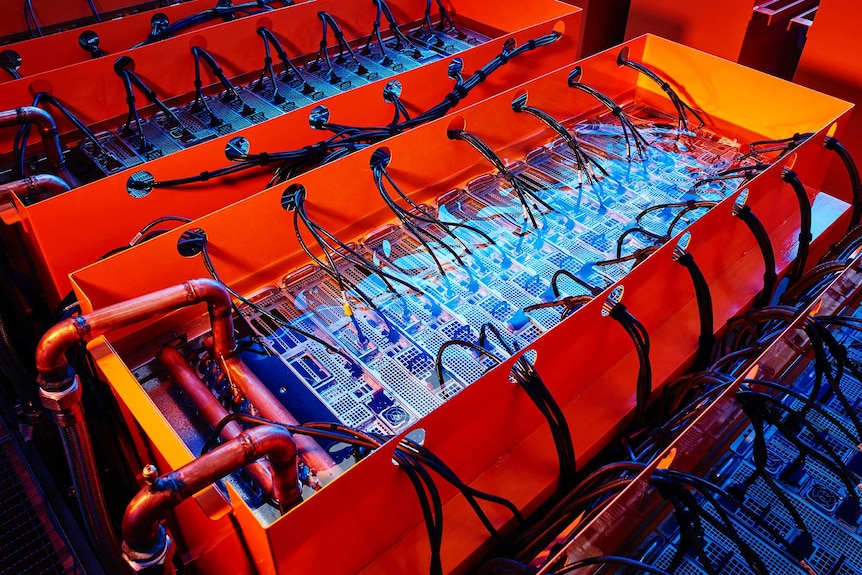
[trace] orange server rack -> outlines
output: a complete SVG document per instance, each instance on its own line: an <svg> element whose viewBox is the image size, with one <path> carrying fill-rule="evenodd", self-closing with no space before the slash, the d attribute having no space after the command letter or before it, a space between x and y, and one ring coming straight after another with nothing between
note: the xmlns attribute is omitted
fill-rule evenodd
<svg viewBox="0 0 862 575"><path fill-rule="evenodd" d="M41 27L49 29L69 24L73 25L83 21L94 20L94 16L86 0L70 0L62 2L56 2L35 0L30 3L37 22ZM21 34L27 35L27 21L24 16L27 4L24 0L9 0L0 7L0 37ZM101 14L120 13L130 14L142 10L152 9L158 5L168 3L157 0L94 0L94 6ZM204 7L205 2L198 0L192 0L188 4L197 4L199 10Z"/></svg>
<svg viewBox="0 0 862 575"><path fill-rule="evenodd" d="M507 497L526 513L532 511L554 491L558 470L549 431L521 389L510 382L509 372L520 355L535 352L534 365L570 422L575 451L581 466L618 433L631 416L638 361L626 333L601 311L610 290L624 286L622 301L642 322L652 338L652 373L656 388L688 366L697 346L697 306L689 277L672 256L677 240L671 240L616 284L416 423L427 435L426 445L445 461L471 486ZM733 193L688 228L690 253L696 258L712 292L716 327L749 304L761 287L763 263L753 238L732 214L733 203L745 192L749 206L761 217L775 247L779 271L786 269L794 255L800 220L796 200L781 179L782 170L791 165L805 183L814 205L813 255L818 255L846 226L848 204L818 191L825 172L823 138L842 131L852 105L650 35L629 41L630 57L670 77L724 134L744 140L784 137L789 132L814 132L811 138L746 185L747 191ZM425 570L429 557L422 517L410 484L391 459L398 436L330 483L322 491L271 523L261 521L232 490L230 502L212 488L180 506L174 518L193 557L215 574L224 572L208 559L237 540L227 516L231 513L262 574L318 569L336 573L405 573ZM244 294L271 284L305 263L282 204L283 185L248 198L176 230L72 274L73 285L86 312L207 274L199 258L181 257L176 246L182 231L203 228L222 280ZM199 314L189 310L133 329L95 339L90 348L133 428L140 431L162 471L179 467L195 457L139 382L124 358L176 335ZM539 124L513 117L512 98L526 90L532 102L558 118L578 117L593 109L591 99L565 86L571 65L458 112L458 116L503 157L517 158L552 138ZM308 190L308 202L322 225L344 239L357 238L392 219L373 184L368 162L375 149L367 149L294 179ZM393 172L411 199L424 202L488 170L446 137L452 119L445 118L388 140ZM446 524L442 559L447 572L463 572L490 543L486 531L453 489L441 484ZM617 64L617 49L581 61L584 81L613 97L670 109L658 87ZM513 518L504 511L487 509L493 523L504 530Z"/></svg>
<svg viewBox="0 0 862 575"><path fill-rule="evenodd" d="M68 273L93 262L112 249L125 244L146 224L166 214L197 218L263 189L271 174L249 171L213 186L212 182L188 188L158 189L145 197L131 197L125 185L130 175L141 169L140 165L30 206L13 197L3 201L2 220L7 224L4 230L33 262L51 306L69 291ZM139 72L165 95L183 93L190 84L193 69L188 47L201 44L239 70L251 71L262 65L262 49L257 42L236 47L236 37L256 38L255 29L264 24L276 33L296 40L295 53L315 53L320 39L316 13L324 8L339 16L352 37L367 32L373 19L366 6L334 0L320 0L283 9L268 15L218 25L197 33L161 42L132 51ZM491 4L487 1L456 4L455 21L487 31L492 39L458 54L468 75L496 57L510 40L519 46L556 30L562 36L549 47L540 48L512 60L476 87L464 100L467 105L552 70L575 58L581 10L552 0L532 1L527 7L511 0ZM32 92L47 89L74 108L87 123L122 113L124 102L121 84L112 69L113 57L76 65L6 84L0 96L0 108L20 105L32 98ZM297 149L323 140L328 135L310 128L307 117L310 107L304 107L242 130L149 162L142 167L161 180L183 177L226 165L225 146L232 137L243 136L250 141L253 152ZM334 122L359 125L386 125L392 119L392 107L382 99L382 89L391 78L380 80L319 101L330 109ZM403 87L402 101L413 115L438 104L453 87L446 75L450 60L442 59L398 75ZM411 21L423 14L424 2L408 0L390 3L399 21ZM88 75L100 89L94 93L75 78ZM68 234L67 223L75 221L76 233ZM9 146L9 135L2 132L2 145Z"/></svg>
<svg viewBox="0 0 862 575"><path fill-rule="evenodd" d="M804 48L794 78L794 82L855 103L862 101L862 70L856 57L862 47L854 24L862 14L862 6L855 2L844 0L822 0L809 30ZM836 158L827 177L827 188L841 198L852 198L852 191L845 171ZM842 142L855 159L862 151L862 117L857 111L852 117Z"/></svg>
<svg viewBox="0 0 862 575"><path fill-rule="evenodd" d="M3 47L4 50L14 50L22 60L18 72L21 76L28 76L92 59L91 53L80 47L79 39L82 34L93 33L99 37L98 47L109 55L124 51L145 40L153 28L151 20L155 14L163 14L171 23L213 7L209 0L192 0L185 2L145 11L98 23L91 23L45 36L20 41ZM222 19L215 19L206 24L188 28L186 33L211 25L221 23ZM0 82L6 82L12 79L3 77ZM10 21L4 18L4 22Z"/></svg>

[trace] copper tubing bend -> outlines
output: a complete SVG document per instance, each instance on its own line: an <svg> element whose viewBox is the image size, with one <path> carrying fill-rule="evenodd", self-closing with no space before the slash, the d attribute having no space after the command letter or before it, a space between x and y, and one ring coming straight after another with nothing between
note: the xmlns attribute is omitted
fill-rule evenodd
<svg viewBox="0 0 862 575"><path fill-rule="evenodd" d="M65 352L78 343L85 342L116 329L124 327L188 306L203 302L207 302L213 337L213 351L219 358L233 355L236 345L233 332L230 296L222 285L210 279L196 279L177 286L167 288L60 322L50 329L41 339L36 349L36 367L39 373L38 382L42 389L50 392L61 391L72 384L73 373L65 357Z"/></svg>
<svg viewBox="0 0 862 575"><path fill-rule="evenodd" d="M10 110L0 111L0 128L19 126L27 124L33 124L38 128L45 152L52 170L72 187L80 185L77 178L70 172L63 157L57 126L52 116L43 109L33 106L25 106Z"/></svg>
<svg viewBox="0 0 862 575"><path fill-rule="evenodd" d="M220 283L210 279L197 279L94 311L84 315L65 320L51 328L42 338L36 350L36 366L39 373L38 382L44 394L66 390L74 384L74 374L65 357L65 352L78 342L85 342L113 330L146 320L158 315L201 302L207 302L212 329L213 353L221 363L229 380L240 388L242 393L263 417L286 424L297 425L298 421L235 354L236 343L234 338L230 295ZM305 436L296 437L301 458L316 472L337 475L341 471L329 454L312 438Z"/></svg>
<svg viewBox="0 0 862 575"><path fill-rule="evenodd" d="M189 497L223 477L267 455L275 473L274 490L283 512L300 501L300 496L296 460L296 448L291 433L280 426L266 425L248 430L177 470L157 478L138 493L127 506L122 522L123 549L127 556L139 561L149 556L159 555L166 545L164 529L159 525L167 512Z"/></svg>
<svg viewBox="0 0 862 575"><path fill-rule="evenodd" d="M165 368L171 378L182 390L184 394L193 404L210 427L215 428L229 413L211 393L185 359L176 349L170 346L166 346L158 352L156 357ZM277 499L274 493L273 479L269 465L261 460L248 465L246 469L260 486L265 494ZM237 437L242 434L243 429L237 422L231 421L224 426L220 434L223 440L228 441Z"/></svg>
<svg viewBox="0 0 862 575"><path fill-rule="evenodd" d="M63 179L51 174L39 174L0 185L0 198L9 194L13 194L22 200L29 198L33 201L40 201L60 194L68 191L71 189L68 183Z"/></svg>

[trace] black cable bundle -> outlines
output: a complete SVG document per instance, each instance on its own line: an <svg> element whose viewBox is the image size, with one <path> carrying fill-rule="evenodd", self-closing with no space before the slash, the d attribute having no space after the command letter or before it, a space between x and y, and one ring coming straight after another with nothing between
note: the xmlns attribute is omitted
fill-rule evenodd
<svg viewBox="0 0 862 575"><path fill-rule="evenodd" d="M168 24L165 17L165 27L155 27L145 40L132 47L135 48L168 38L188 28L196 26L218 18L228 19L234 18L236 14L250 15L272 10L271 4L279 4L284 7L292 4L292 0L257 0L241 4L225 6L219 6L196 13L183 18L172 24Z"/></svg>
<svg viewBox="0 0 862 575"><path fill-rule="evenodd" d="M429 241L439 244L463 267L464 262L456 250L421 224L426 224L440 230L449 238L458 243L468 256L473 253L463 240L455 234L454 230L462 229L477 235L483 239L490 245L495 245L494 240L484 232L472 226L458 222L450 222L439 219L426 207L416 203L403 193L386 169L391 158L387 149L381 147L372 154L370 165L374 179L383 200L401 221L405 230L421 243L436 265L442 277L447 274ZM386 187L387 183L409 207L405 208L398 204L398 200L392 197Z"/></svg>
<svg viewBox="0 0 862 575"><path fill-rule="evenodd" d="M795 172L789 169L785 169L782 174L782 179L791 186L797 199L800 212L800 230L798 236L798 242L797 253L790 271L786 275L791 284L797 281L805 270L811 241L813 237L811 229L812 221L812 207L805 188Z"/></svg>
<svg viewBox="0 0 862 575"><path fill-rule="evenodd" d="M149 191L156 188L169 188L203 182L253 168L275 164L281 164L267 187L277 184L315 167L334 160L399 133L444 116L490 75L511 60L537 48L549 45L558 40L562 35L555 31L517 47L507 44L501 53L465 80L460 75L460 59L455 59L456 66L450 66L450 70L456 69L456 87L438 104L423 113L389 126L354 127L328 123L328 110L323 106L318 106L312 112L310 121L313 128L333 130L335 134L332 138L296 150L267 153L230 155L229 159L240 163L187 177L162 181L142 182L130 178L127 184L130 188ZM319 120L322 111L325 120Z"/></svg>
<svg viewBox="0 0 862 575"><path fill-rule="evenodd" d="M757 163L756 164L746 165L722 170L711 176L700 179L693 184L693 190L710 183L736 179L743 179L743 184L771 166L771 164Z"/></svg>
<svg viewBox="0 0 862 575"><path fill-rule="evenodd" d="M149 102L155 104L164 115L168 125L182 127L182 123L173 111L165 105L163 101L159 99L155 91L150 88L131 68L135 64L130 56L122 56L114 62L114 71L122 79L129 111L127 119L122 129L129 134L133 133L132 126L133 122L140 138L139 151L143 153L149 152L153 146L145 137L140 117L135 102L133 86L143 93Z"/></svg>
<svg viewBox="0 0 862 575"><path fill-rule="evenodd" d="M222 85L225 91L223 99L225 103L239 103L239 113L243 116L248 116L254 113L254 109L246 103L211 54L206 50L197 46L191 47L191 53L194 59L195 74L194 87L195 96L190 109L194 112L205 112L209 117L209 127L216 127L223 124L223 120L215 115L210 108L203 94L203 85L201 75L201 59L206 64Z"/></svg>
<svg viewBox="0 0 862 575"><path fill-rule="evenodd" d="M52 95L45 92L39 92L34 96L33 103L34 107L49 105L61 112L83 135L93 146L97 153L107 158L114 159L113 155L104 148L90 128L58 100ZM28 144L32 124L23 124L16 134L13 146L13 154L16 167L22 178L26 176L25 163L26 149Z"/></svg>
<svg viewBox="0 0 862 575"><path fill-rule="evenodd" d="M595 172L595 168L606 177L610 175L599 162L583 149L574 136L558 121L547 113L537 108L527 105L527 93L525 92L519 96L515 96L512 102L512 109L517 113L526 113L539 119L559 136L566 144L572 152L577 169L578 179L578 186L582 185L582 175L590 185L600 179Z"/></svg>
<svg viewBox="0 0 862 575"><path fill-rule="evenodd" d="M281 317L268 311L241 295L221 279L215 268L209 252L209 243L206 233L201 229L189 231L182 235L178 244L178 248L183 255L191 256L199 254L206 270L214 280L223 286L235 298L245 305L266 317L279 326L321 345L329 352L341 356L345 361L351 372L356 376L361 375L361 370L353 358L341 349L309 332L295 326ZM233 303L237 315L246 326L250 334L255 333L248 325L246 318L239 308Z"/></svg>
<svg viewBox="0 0 862 575"><path fill-rule="evenodd" d="M639 367L636 385L636 402L633 420L634 425L639 426L644 422L644 417L649 403L652 390L652 376L650 360L650 343L649 336L645 328L627 309L622 303L614 302L609 299L603 306L604 312L619 323L626 331L633 341L638 357Z"/></svg>
<svg viewBox="0 0 862 575"><path fill-rule="evenodd" d="M594 88L580 82L580 78L582 74L582 70L580 66L576 66L568 76L568 87L577 89L586 93L593 97L606 107L619 120L626 145L627 156L630 160L632 156L632 142L639 157L643 158L649 146L648 142L640 133L629 118L617 104L608 96Z"/></svg>
<svg viewBox="0 0 862 575"><path fill-rule="evenodd" d="M699 316L699 325L700 333L698 341L698 351L691 369L702 370L709 364L715 340L714 330L713 305L709 285L692 255L684 249L677 246L674 252L674 259L688 271L694 287Z"/></svg>
<svg viewBox="0 0 862 575"><path fill-rule="evenodd" d="M852 198L852 207L853 209L848 229L852 229L862 221L862 183L857 166L849 152L841 143L839 140L833 137L827 137L824 144L827 149L836 153L839 157L847 172L851 182Z"/></svg>
<svg viewBox="0 0 862 575"><path fill-rule="evenodd" d="M513 188L521 204L523 216L522 226L526 226L528 221L534 229L539 227L533 210L540 210L540 205L550 212L554 212L554 208L541 199L530 189L522 185L520 181L506 166L502 159L480 138L460 127L450 127L446 132L450 140L460 140L466 142L481 154Z"/></svg>
<svg viewBox="0 0 862 575"><path fill-rule="evenodd" d="M365 75L368 71L359 61L337 22L332 15L324 11L319 11L318 16L322 23L322 38L320 42L320 47L317 55L310 65L315 69L322 69L324 63L326 65L328 81L333 84L337 84L341 82L340 78L333 67L332 60L329 54L328 47L328 30L330 26L337 41L338 51L338 55L336 59L336 63L342 63L346 61L345 51L350 58L357 67L360 75Z"/></svg>
<svg viewBox="0 0 862 575"><path fill-rule="evenodd" d="M394 42L394 49L401 50L407 46L411 46L415 47L414 41L407 36L402 32L389 7L385 0L373 0L376 10L376 16L373 25L372 33L360 54L367 55L371 53L371 43L376 40L384 59L380 63L384 66L391 66L393 62L388 53L387 47L381 35L381 18L385 17ZM414 50L414 56L420 56L418 50Z"/></svg>
<svg viewBox="0 0 862 575"><path fill-rule="evenodd" d="M576 473L576 459L571 435L568 424L562 410L528 359L522 354L514 364L512 370L512 377L525 392L545 418L549 426L557 453L560 472L560 488L570 487ZM486 348L490 341L488 334L493 335L501 348L511 356L517 351L508 344L494 325L487 323L481 327L477 343L459 339L451 339L444 343L439 349L435 359L435 369L440 387L445 390L442 357L447 348L454 346L466 347L500 365L504 361Z"/></svg>
<svg viewBox="0 0 862 575"><path fill-rule="evenodd" d="M646 76L655 83L667 94L673 105L678 115L678 128L679 132L690 132L688 114L691 113L700 124L693 129L699 129L706 124L698 112L682 100L675 90L670 85L670 84L653 71L644 65L628 58L629 52L629 48L625 46L620 52L617 59L618 65L631 68Z"/></svg>
<svg viewBox="0 0 862 575"><path fill-rule="evenodd" d="M251 90L258 93L264 89L264 79L268 77L272 86L271 100L276 104L282 104L286 98L279 93L277 82L280 76L275 73L271 52L271 48L275 50L278 57L282 64L283 68L280 78L286 81L295 80L301 84L300 91L307 95L313 93L314 89L305 79L300 71L292 62L277 37L267 27L261 26L257 28L257 33L263 40L265 52L264 64L257 82L252 85Z"/></svg>

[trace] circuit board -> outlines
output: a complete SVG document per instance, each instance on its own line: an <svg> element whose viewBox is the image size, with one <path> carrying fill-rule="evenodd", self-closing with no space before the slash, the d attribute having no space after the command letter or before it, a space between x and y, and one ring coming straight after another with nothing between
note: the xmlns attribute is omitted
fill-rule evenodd
<svg viewBox="0 0 862 575"><path fill-rule="evenodd" d="M570 128L607 173L594 182L584 178L567 143L555 140L510 163L507 173L488 172L426 203L410 205L409 216L365 233L323 259L289 273L278 283L248 296L251 304L239 307L258 352L242 355L256 375L299 421L328 421L371 433L391 436L416 423L517 349L522 349L562 320L562 308L552 306L524 309L556 300L551 283L555 272L564 268L583 282L560 281L562 294L586 294L602 289L627 273L626 266L596 265L616 256L617 238L634 225L641 210L657 204L720 198L735 188L735 182L695 183L739 161L741 145L707 130L681 135L669 127L670 118L630 105L625 108L646 117L637 121L652 145L644 157L618 158L622 135L607 114L570 123ZM231 395L225 380L199 359L200 343L190 342L186 354L217 398ZM526 219L512 181L543 202L532 205L536 226ZM350 450L340 446L327 446L336 462L346 468L354 461ZM628 252L653 243L634 236L620 246ZM674 215L660 213L649 221L657 229L668 224ZM704 212L692 212L678 221L679 230ZM478 345L482 331L484 354L456 342Z"/></svg>
<svg viewBox="0 0 862 575"><path fill-rule="evenodd" d="M596 157L609 174L594 185L581 182L565 142L552 142L510 165L510 172L554 209L542 209L535 228L523 220L523 212L506 177L492 173L474 179L427 204L415 206L412 213L422 218L409 225L393 224L371 231L350 247L350 258L337 258L334 263L345 284L314 264L287 276L277 288L267 292L265 310L285 318L326 341L334 342L361 366L362 378L351 377L346 366L333 366L332 353L301 347L318 364L327 364L308 375L295 364L296 342L287 343L285 332L255 310L245 309L257 334L270 343L283 362L317 391L323 386L329 395L317 395L337 421L366 430L388 425L377 416L367 389L385 390L393 401L413 422L480 377L495 361L465 348L450 345L442 356L443 386L435 375L435 357L446 341L461 340L475 343L483 324L497 328L511 348L522 348L559 322L561 309L549 307L524 312L524 308L554 300L550 281L557 270L566 269L600 290L626 273L622 266L595 266L597 262L615 257L616 239L633 224L639 212L650 205L724 196L726 183L701 186L697 196L690 191L697 180L734 162L739 155L739 146L708 131L677 140L675 132L662 126L670 120L654 115L645 132L653 144L644 160L618 160L614 151ZM578 123L573 131L595 145L618 150L620 134L600 116ZM500 358L508 356L501 342L490 336L485 346ZM445 231L426 216L470 226ZM359 257L377 267L385 276L355 264ZM625 251L644 246L634 240L622 244ZM348 316L343 309L346 300L352 311Z"/></svg>
<svg viewBox="0 0 862 575"><path fill-rule="evenodd" d="M145 162L198 144L314 103L319 100L452 55L489 40L487 36L462 27L452 30L430 32L421 27L405 32L405 40L398 39L391 31L381 32L382 42L359 40L350 43L349 49L330 48L315 57L298 57L295 70L283 70L272 76L265 75L245 85L237 86L234 93L225 89L217 94L203 96L203 102L197 101L171 108L179 123L160 112L153 116L140 118L145 143L133 123L115 131L98 133L96 137L108 154L102 153L85 139L78 146L102 174L110 175Z"/></svg>
<svg viewBox="0 0 862 575"><path fill-rule="evenodd" d="M697 473L733 496L734 500L721 497L721 504L729 510L741 536L762 558L772 573L811 573L798 560L791 557L775 538L776 532L789 542L801 541L804 526L813 541L805 545L808 565L818 574L849 575L862 572L862 519L859 507L848 494L852 490L858 497L862 458L862 453L854 439L853 422L838 397L827 392L817 403L821 409L810 409L799 397L780 393L776 396L788 409L803 414L808 424L794 427L792 438L772 424L765 425L763 436L768 457L763 469L775 486L771 487L757 471L753 453L757 434L753 425L746 425L713 467ZM679 574L705 575L709 573L690 549L678 563L673 561L682 543L678 521L670 514L654 533L646 538L634 557L644 562ZM754 574L753 569L738 557L737 549L724 533L711 529L705 533L707 554L717 575ZM857 413L862 402L862 383L846 374L840 381L840 388L852 409ZM815 378L815 369L812 363L798 376L784 383L805 398L811 393ZM861 359L859 334L849 330L834 330L835 334L848 350L850 360L858 363ZM801 457L797 441L822 455L822 461L810 455ZM702 501L708 512L715 516L714 508ZM784 503L777 492L787 499Z"/></svg>

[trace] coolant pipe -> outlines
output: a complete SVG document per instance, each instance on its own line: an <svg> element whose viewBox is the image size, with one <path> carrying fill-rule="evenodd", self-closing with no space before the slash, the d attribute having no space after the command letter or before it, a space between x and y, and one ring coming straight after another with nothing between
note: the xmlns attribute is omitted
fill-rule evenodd
<svg viewBox="0 0 862 575"><path fill-rule="evenodd" d="M62 148L59 138L57 126L53 118L46 110L33 106L25 106L9 110L0 111L0 128L2 128L32 124L38 128L45 152L52 171L61 178L71 187L76 187L80 184L76 177L70 171L63 157Z"/></svg>
<svg viewBox="0 0 862 575"><path fill-rule="evenodd" d="M0 186L0 198L13 194L23 201L26 199L32 202L40 201L67 192L71 189L68 183L63 179L52 174L38 174L4 184Z"/></svg>
<svg viewBox="0 0 862 575"><path fill-rule="evenodd" d="M301 424L268 389L262 381L242 362L238 356L224 357L223 366L229 380L238 386L245 397L265 418L282 423L293 425ZM341 473L339 466L317 441L310 437L298 434L295 438L300 458L305 462L324 484Z"/></svg>
<svg viewBox="0 0 862 575"><path fill-rule="evenodd" d="M174 347L165 346L157 353L156 357L166 370L172 379L182 390L184 394L193 404L207 423L214 428L225 418L230 414L211 393L185 359ZM267 496L277 499L273 489L273 480L270 466L265 461L257 461L248 465L246 469ZM222 428L220 435L224 441L228 441L241 435L243 431L242 427L235 421L231 421Z"/></svg>
<svg viewBox="0 0 862 575"><path fill-rule="evenodd" d="M49 330L41 339L36 349L36 365L42 403L52 414L61 431L65 452L83 513L94 541L105 561L119 560L120 554L105 502L81 402L81 390L78 377L66 359L66 352L75 346L114 330L138 323L190 305L206 302L212 331L212 352L227 374L240 388L247 398L264 417L288 424L295 424L297 420L286 409L244 365L236 354L236 345L231 314L231 297L222 284L210 279L196 279L177 286L167 288L60 322ZM297 436L298 445L308 465L324 476L334 477L341 471L326 451L310 437ZM110 573L123 573L126 568L124 562L121 568L107 568Z"/></svg>
<svg viewBox="0 0 862 575"><path fill-rule="evenodd" d="M129 568L122 555L106 504L92 445L81 402L82 391L78 377L66 359L66 352L74 346L116 329L186 306L206 301L208 305L214 341L214 351L223 355L233 353L235 347L229 295L221 285L209 279L201 279L146 295L58 323L41 338L36 351L37 381L43 406L51 412L59 429L73 484L77 494L83 517L93 543L107 572L119 574L128 573Z"/></svg>
<svg viewBox="0 0 862 575"><path fill-rule="evenodd" d="M296 454L296 448L291 433L281 426L265 425L243 432L238 436L175 471L160 477L150 477L147 485L135 496L127 507L122 521L123 553L134 569L147 568L157 565L164 565L170 554L171 541L160 522L170 510L194 494L240 468L267 455L274 472L274 490L283 512L300 501Z"/></svg>

